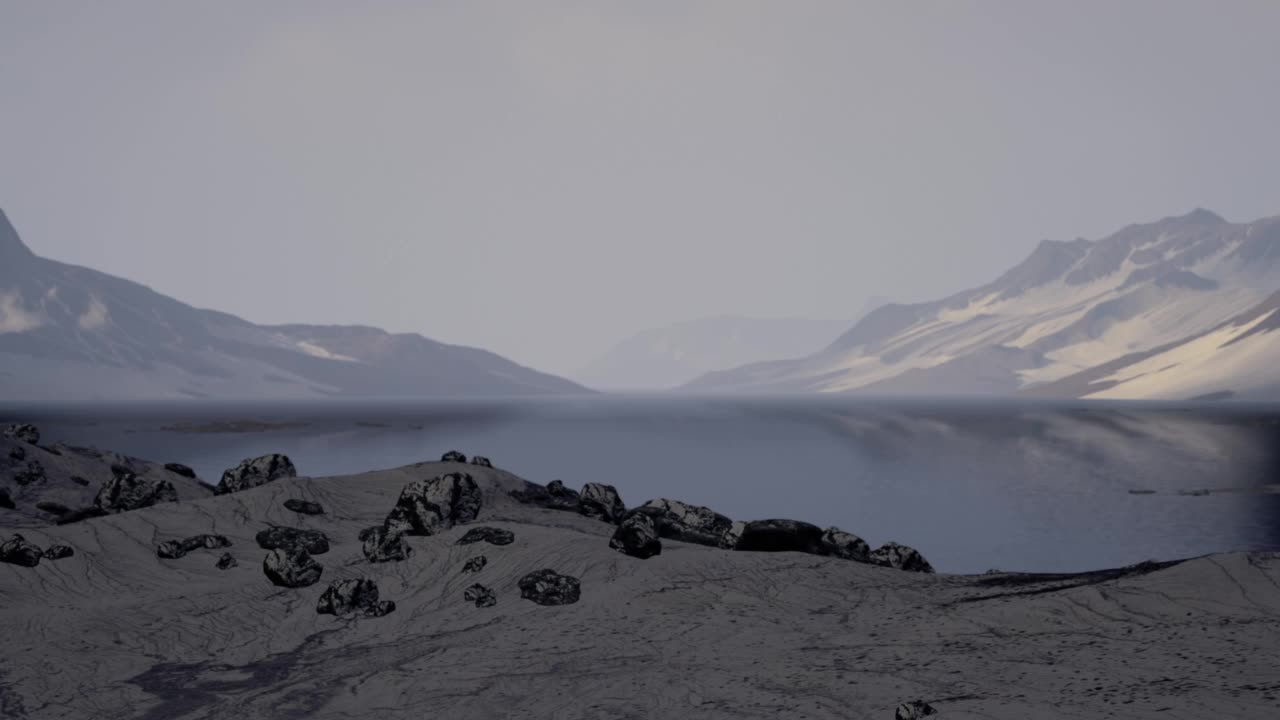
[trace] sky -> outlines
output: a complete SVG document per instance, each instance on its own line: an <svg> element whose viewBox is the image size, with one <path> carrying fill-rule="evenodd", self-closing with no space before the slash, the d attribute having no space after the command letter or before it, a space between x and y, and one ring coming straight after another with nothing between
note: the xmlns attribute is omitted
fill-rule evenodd
<svg viewBox="0 0 1280 720"><path fill-rule="evenodd" d="M567 375L638 330L710 315L849 317L874 296L921 302L987 282L1026 256L1041 239L1099 238L1123 226L1206 207L1235 222L1280 214L1280 42L1280 2L1147 0L880 2L824 1L378 2L220 0L216 2L0 2L0 204L37 254L127 277L194 305L231 312L255 322L358 323L494 350L524 364Z"/></svg>

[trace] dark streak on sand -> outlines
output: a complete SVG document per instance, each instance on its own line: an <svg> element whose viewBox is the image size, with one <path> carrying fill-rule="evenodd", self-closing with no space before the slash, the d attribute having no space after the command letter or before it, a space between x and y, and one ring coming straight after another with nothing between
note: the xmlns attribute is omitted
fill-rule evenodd
<svg viewBox="0 0 1280 720"><path fill-rule="evenodd" d="M1050 583L1054 584L1044 587L963 598L946 604L950 606L1016 596L1039 595L1131 577L1136 577L1156 572L1181 564L1184 560L1161 562L1149 561L1125 567L1078 573L1004 573L977 577L972 584L977 587L1020 587Z"/></svg>

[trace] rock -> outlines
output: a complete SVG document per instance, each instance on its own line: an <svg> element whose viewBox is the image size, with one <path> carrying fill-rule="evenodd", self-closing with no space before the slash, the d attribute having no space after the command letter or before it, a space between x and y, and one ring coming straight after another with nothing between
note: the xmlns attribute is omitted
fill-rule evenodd
<svg viewBox="0 0 1280 720"><path fill-rule="evenodd" d="M648 515L642 514L633 514L623 520L613 535L609 543L609 547L630 556L645 559L661 554L661 543L656 527Z"/></svg>
<svg viewBox="0 0 1280 720"><path fill-rule="evenodd" d="M470 463L475 466L489 468L493 468L491 461L487 457L481 456L473 456Z"/></svg>
<svg viewBox="0 0 1280 720"><path fill-rule="evenodd" d="M835 527L830 527L824 531L821 542L824 551L823 554L843 559L861 562L869 562L869 546L864 540L854 534L843 531Z"/></svg>
<svg viewBox="0 0 1280 720"><path fill-rule="evenodd" d="M521 503L549 509L576 511L579 505L580 497L578 493L568 488L559 480L555 480L543 487L534 483L526 483L524 489L510 491L509 495Z"/></svg>
<svg viewBox="0 0 1280 720"><path fill-rule="evenodd" d="M53 545L45 550L43 554L44 558L50 560L58 560L73 556L75 553L72 547L65 545Z"/></svg>
<svg viewBox="0 0 1280 720"><path fill-rule="evenodd" d="M319 581L323 568L302 548L278 548L270 551L263 560L263 572L271 582L279 587L296 588L309 586Z"/></svg>
<svg viewBox="0 0 1280 720"><path fill-rule="evenodd" d="M508 530L486 526L470 529L456 541L455 545L464 545L485 542L499 546L508 545L514 542L514 534Z"/></svg>
<svg viewBox="0 0 1280 720"><path fill-rule="evenodd" d="M24 486L39 482L43 482L47 480L44 468L39 461L31 460L26 463L25 469L14 473L13 478L19 485Z"/></svg>
<svg viewBox="0 0 1280 720"><path fill-rule="evenodd" d="M467 588L464 594L464 599L469 602L473 602L476 608L485 608L494 606L497 602L496 595L493 590L481 584L476 583ZM562 603L551 603L554 604L564 604Z"/></svg>
<svg viewBox="0 0 1280 720"><path fill-rule="evenodd" d="M84 520L108 515L109 513L102 509L95 506L91 506L74 510L57 518L54 522L58 525L64 525Z"/></svg>
<svg viewBox="0 0 1280 720"><path fill-rule="evenodd" d="M43 555L41 548L29 542L20 534L14 534L11 539L0 545L0 562L18 565L26 567L34 567L38 565Z"/></svg>
<svg viewBox="0 0 1280 720"><path fill-rule="evenodd" d="M40 440L40 434L38 428L33 425L25 423L18 424L9 424L0 431L0 435L7 439L14 439L34 445L38 444Z"/></svg>
<svg viewBox="0 0 1280 720"><path fill-rule="evenodd" d="M0 508L9 509L15 509L16 507L14 501L7 488L0 488Z"/></svg>
<svg viewBox="0 0 1280 720"><path fill-rule="evenodd" d="M741 551L770 552L799 552L818 555L823 554L822 540L824 531L814 525L799 521L780 519L767 519L746 522L738 539L734 549Z"/></svg>
<svg viewBox="0 0 1280 720"><path fill-rule="evenodd" d="M287 456L280 454L270 454L244 460L236 467L225 471L215 489L215 494L225 494L250 489L279 479L296 477L297 473L294 464Z"/></svg>
<svg viewBox="0 0 1280 720"><path fill-rule="evenodd" d="M112 465L112 478L105 483L95 497L94 504L100 509L107 512L123 512L151 506L163 502L173 502L178 500L176 489L168 480L153 480L140 478L132 471L121 465Z"/></svg>
<svg viewBox="0 0 1280 720"><path fill-rule="evenodd" d="M379 563L406 560L412 553L412 549L404 539L403 533L389 530L384 524L363 529L360 533L358 538L363 542L362 549L364 555L369 562Z"/></svg>
<svg viewBox="0 0 1280 720"><path fill-rule="evenodd" d="M178 559L197 549L217 549L231 546L231 542L226 536L211 534L200 534L183 539L166 541L159 544L156 549L157 556L164 559Z"/></svg>
<svg viewBox="0 0 1280 720"><path fill-rule="evenodd" d="M646 514L653 522L659 537L697 544L728 549L735 547L742 524L736 524L727 517L704 507L667 499L656 499L632 510L627 515Z"/></svg>
<svg viewBox="0 0 1280 720"><path fill-rule="evenodd" d="M165 469L175 474L192 479L197 478L194 470L188 466L178 463L166 463L164 466Z"/></svg>
<svg viewBox="0 0 1280 720"><path fill-rule="evenodd" d="M89 481L81 476L76 475L72 475L69 479L74 483L78 485L85 486L89 486Z"/></svg>
<svg viewBox="0 0 1280 720"><path fill-rule="evenodd" d="M480 555L467 560L465 564L462 572L467 573L475 573L481 571L487 564L487 559L485 555Z"/></svg>
<svg viewBox="0 0 1280 720"><path fill-rule="evenodd" d="M36 504L36 508L47 513L58 516L63 516L70 512L70 509L65 506L55 502L47 501L41 501Z"/></svg>
<svg viewBox="0 0 1280 720"><path fill-rule="evenodd" d="M614 524L619 524L626 513L626 508L614 486L598 483L587 483L583 488L579 500L578 513Z"/></svg>
<svg viewBox="0 0 1280 720"><path fill-rule="evenodd" d="M430 535L458 524L472 521L477 517L481 504L481 492L471 476L465 473L450 473L428 480L415 480L404 487L395 506L386 519L385 524L389 530L405 532L410 535Z"/></svg>
<svg viewBox="0 0 1280 720"><path fill-rule="evenodd" d="M283 548L288 549L296 548L304 550L309 554L316 555L327 553L330 548L327 536L322 531L278 526L272 526L257 533L255 537L257 543L263 549L271 550Z"/></svg>
<svg viewBox="0 0 1280 720"><path fill-rule="evenodd" d="M298 513L308 515L319 515L324 514L324 509L319 503L293 498L285 500L283 504L285 508Z"/></svg>
<svg viewBox="0 0 1280 720"><path fill-rule="evenodd" d="M62 456L62 453L59 447L55 446L39 446L48 453L57 456Z"/></svg>
<svg viewBox="0 0 1280 720"><path fill-rule="evenodd" d="M8 453L9 458L16 461L23 461L26 457L26 451L21 445L16 445L11 447Z"/></svg>
<svg viewBox="0 0 1280 720"><path fill-rule="evenodd" d="M388 601L380 601L378 587L374 581L362 578L332 581L317 603L316 610L317 614L330 614L340 617L356 614L368 617L381 617L395 610L395 603Z"/></svg>
<svg viewBox="0 0 1280 720"><path fill-rule="evenodd" d="M890 542L871 552L868 560L873 564L896 569L915 572L933 573L934 569L919 552L909 547Z"/></svg>
<svg viewBox="0 0 1280 720"><path fill-rule="evenodd" d="M523 576L518 582L522 597L540 605L549 606L572 604L578 602L580 595L580 581L573 577L559 574L549 569L542 569Z"/></svg>
<svg viewBox="0 0 1280 720"><path fill-rule="evenodd" d="M216 569L225 570L238 566L238 562L235 557L228 553L223 553L218 560L216 564Z"/></svg>
<svg viewBox="0 0 1280 720"><path fill-rule="evenodd" d="M443 454L441 458L441 462L467 463L467 459L466 455L455 450L451 450Z"/></svg>
<svg viewBox="0 0 1280 720"><path fill-rule="evenodd" d="M895 720L919 720L927 716L937 714L937 711L930 705L920 700L916 700L900 704L895 713Z"/></svg>

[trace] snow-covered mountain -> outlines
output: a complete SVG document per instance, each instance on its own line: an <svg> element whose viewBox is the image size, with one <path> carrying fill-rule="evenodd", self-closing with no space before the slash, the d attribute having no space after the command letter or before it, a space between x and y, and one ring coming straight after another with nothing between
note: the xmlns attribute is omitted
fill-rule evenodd
<svg viewBox="0 0 1280 720"><path fill-rule="evenodd" d="M391 334L373 327L288 325L260 326L227 314L194 308L133 282L88 269L40 258L22 243L8 219L0 211L0 400L42 400L151 399L190 397L261 399L345 396L510 395L587 392L573 382L525 368L488 351L440 343L415 334Z"/></svg>
<svg viewBox="0 0 1280 720"><path fill-rule="evenodd" d="M588 386L603 389L634 390L654 390L674 388L711 371L727 369L747 363L808 355L826 345L848 327L851 321L807 318L754 318L731 316L719 316L699 319L643 331L620 343L572 376Z"/></svg>
<svg viewBox="0 0 1280 720"><path fill-rule="evenodd" d="M1026 260L991 283L932 303L889 305L872 312L825 349L802 359L756 364L706 375L684 387L696 391L778 392L782 391L952 395L1007 394L1039 386L1065 391L1072 384L1057 384L1062 380L1125 357L1176 344L1210 330L1260 304L1280 287L1280 217L1238 225L1200 208L1186 215L1127 227L1099 241L1042 242ZM1157 391L1154 385L1124 382L1108 390L1114 397L1154 397L1179 390Z"/></svg>

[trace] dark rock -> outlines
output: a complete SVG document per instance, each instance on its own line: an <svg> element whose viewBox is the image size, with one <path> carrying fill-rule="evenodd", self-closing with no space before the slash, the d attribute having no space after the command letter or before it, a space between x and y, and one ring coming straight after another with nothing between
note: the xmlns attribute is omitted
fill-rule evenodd
<svg viewBox="0 0 1280 720"><path fill-rule="evenodd" d="M548 568L524 575L518 582L522 598L530 600L537 604L549 606L572 604L578 602L580 595L580 583L577 578L559 574Z"/></svg>
<svg viewBox="0 0 1280 720"><path fill-rule="evenodd" d="M166 463L164 466L165 469L175 474L192 479L196 479L196 474L194 470L188 466L178 463Z"/></svg>
<svg viewBox="0 0 1280 720"><path fill-rule="evenodd" d="M238 562L235 557L228 553L223 553L218 560L216 564L217 569L226 570L238 566Z"/></svg>
<svg viewBox="0 0 1280 720"><path fill-rule="evenodd" d="M463 568L463 573L475 573L481 571L487 564L487 558L483 555L479 555L466 561Z"/></svg>
<svg viewBox="0 0 1280 720"><path fill-rule="evenodd" d="M90 506L83 508L77 509L59 517L54 521L58 525L63 525L78 522L88 519L106 516L108 512L95 506Z"/></svg>
<svg viewBox="0 0 1280 720"><path fill-rule="evenodd" d="M319 515L324 514L324 509L319 503L298 499L292 498L286 500L283 504L285 508L298 513L308 515Z"/></svg>
<svg viewBox="0 0 1280 720"><path fill-rule="evenodd" d="M21 445L16 445L11 447L8 453L8 457L13 460L18 461L26 460L26 451Z"/></svg>
<svg viewBox="0 0 1280 720"><path fill-rule="evenodd" d="M493 468L491 461L487 457L481 456L473 456L470 463L475 466L489 468Z"/></svg>
<svg viewBox="0 0 1280 720"><path fill-rule="evenodd" d="M26 463L25 469L14 473L13 478L19 485L24 486L39 482L43 482L47 480L44 468L39 461L31 460Z"/></svg>
<svg viewBox="0 0 1280 720"><path fill-rule="evenodd" d="M371 562L377 563L406 560L412 553L412 549L405 540L402 532L389 530L386 526L380 525L367 528L360 532L359 537L363 544L362 549L364 556Z"/></svg>
<svg viewBox="0 0 1280 720"><path fill-rule="evenodd" d="M70 480L74 483L81 486L87 486L90 484L87 479L77 475L70 476Z"/></svg>
<svg viewBox="0 0 1280 720"><path fill-rule="evenodd" d="M937 711L930 705L920 700L915 700L900 705L895 712L895 720L919 720L927 716L937 714Z"/></svg>
<svg viewBox="0 0 1280 720"><path fill-rule="evenodd" d="M50 560L58 560L73 556L75 553L72 547L65 545L55 545L48 548L44 551L43 558Z"/></svg>
<svg viewBox="0 0 1280 720"><path fill-rule="evenodd" d="M40 434L38 428L30 424L22 423L20 424L9 424L0 431L0 436L9 439L19 440L36 446L40 440Z"/></svg>
<svg viewBox="0 0 1280 720"><path fill-rule="evenodd" d="M379 589L374 581L362 578L333 581L324 592L317 603L316 610L317 614L330 614L340 617L356 614L368 617L381 617L395 610L395 602L379 600Z"/></svg>
<svg viewBox="0 0 1280 720"><path fill-rule="evenodd" d="M476 608L485 608L494 606L497 602L496 595L492 589L481 584L476 583L467 588L464 594L464 599L469 602L473 602ZM553 604L564 604L562 603L550 603Z"/></svg>
<svg viewBox="0 0 1280 720"><path fill-rule="evenodd" d="M811 554L823 554L822 540L824 531L814 525L799 521L780 519L768 519L745 522L734 549L741 551L772 552L799 552Z"/></svg>
<svg viewBox="0 0 1280 720"><path fill-rule="evenodd" d="M447 462L466 463L467 459L466 455L455 450L451 450L443 454L441 458L441 462Z"/></svg>
<svg viewBox="0 0 1280 720"><path fill-rule="evenodd" d="M656 528L650 517L644 514L633 514L624 519L613 535L609 543L609 547L630 556L645 559L661 554L662 545Z"/></svg>
<svg viewBox="0 0 1280 720"><path fill-rule="evenodd" d="M38 446L42 449L48 453L57 456L63 456L60 448L56 446Z"/></svg>
<svg viewBox="0 0 1280 720"><path fill-rule="evenodd" d="M919 552L909 547L890 542L871 552L869 556L869 562L876 565L907 571L929 573L933 573L934 569Z"/></svg>
<svg viewBox="0 0 1280 720"><path fill-rule="evenodd" d="M463 473L450 473L428 480L415 480L404 487L395 506L386 519L385 524L389 530L400 531L410 535L430 535L458 524L472 521L477 517L481 504L481 492L470 475Z"/></svg>
<svg viewBox="0 0 1280 720"><path fill-rule="evenodd" d="M271 582L279 587L296 588L310 586L318 581L323 571L319 563L312 558L310 554L300 548L278 548L270 551L263 560L263 572Z"/></svg>
<svg viewBox="0 0 1280 720"><path fill-rule="evenodd" d="M43 555L42 549L27 541L21 534L14 534L11 539L0 545L0 562L18 565L26 567L34 567L38 565Z"/></svg>
<svg viewBox="0 0 1280 720"><path fill-rule="evenodd" d="M281 478L291 478L297 475L295 466L287 456L280 454L270 454L244 460L236 467L225 471L215 489L215 494L225 494L254 488Z"/></svg>
<svg viewBox="0 0 1280 720"><path fill-rule="evenodd" d="M16 508L15 503L7 488L0 488L0 508L9 509L11 510Z"/></svg>
<svg viewBox="0 0 1280 720"><path fill-rule="evenodd" d="M626 508L614 486L598 483L587 483L583 488L579 501L578 510L581 514L614 524L619 524L626 513Z"/></svg>
<svg viewBox="0 0 1280 720"><path fill-rule="evenodd" d="M157 556L164 559L178 559L195 550L202 549L218 549L231 546L231 542L226 536L211 534L200 534L183 539L166 541L159 544L156 549Z"/></svg>
<svg viewBox="0 0 1280 720"><path fill-rule="evenodd" d="M139 478L134 472L121 465L112 465L113 477L102 485L94 500L95 506L107 512L123 512L151 506L163 502L175 502L178 498L176 490L169 480L155 480Z"/></svg>
<svg viewBox="0 0 1280 720"><path fill-rule="evenodd" d="M312 555L326 554L330 548L327 536L322 531L278 526L272 526L257 533L255 537L257 543L263 549L270 550L282 548L287 549L301 549Z"/></svg>
<svg viewBox="0 0 1280 720"><path fill-rule="evenodd" d="M69 508L56 502L46 501L36 503L36 508L47 513L58 516L63 516L70 512Z"/></svg>
<svg viewBox="0 0 1280 720"><path fill-rule="evenodd" d="M510 491L510 496L521 503L549 509L574 511L578 509L580 498L578 493L568 488L559 480L555 480L543 487L534 483L527 483L523 489Z"/></svg>
<svg viewBox="0 0 1280 720"><path fill-rule="evenodd" d="M511 544L514 540L514 534L508 530L486 526L470 529L456 541L455 545L465 545L480 542L487 542L494 545L502 546Z"/></svg>
<svg viewBox="0 0 1280 720"><path fill-rule="evenodd" d="M727 549L735 547L743 524L733 522L727 517L704 507L667 499L656 499L632 510L627 515L642 514L648 516L653 522L658 534L662 538Z"/></svg>
<svg viewBox="0 0 1280 720"><path fill-rule="evenodd" d="M824 531L821 542L823 550L822 554L860 562L869 562L869 546L864 540L857 536L834 527L831 527Z"/></svg>

